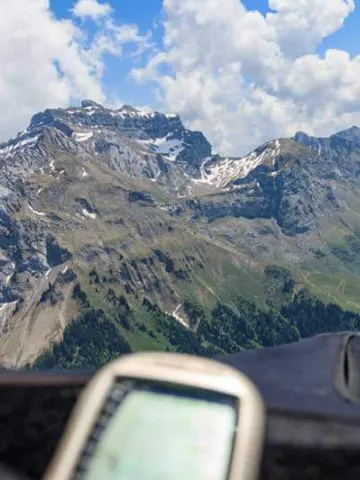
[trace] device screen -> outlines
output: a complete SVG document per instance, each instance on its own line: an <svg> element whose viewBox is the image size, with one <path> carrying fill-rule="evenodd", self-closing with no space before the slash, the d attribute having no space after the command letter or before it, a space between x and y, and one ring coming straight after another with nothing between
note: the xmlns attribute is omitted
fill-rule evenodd
<svg viewBox="0 0 360 480"><path fill-rule="evenodd" d="M237 419L237 409L235 399L223 395L193 395L141 389L130 391L118 405L101 434L81 478L88 480L137 480L141 479L154 480L226 480L228 473Z"/></svg>

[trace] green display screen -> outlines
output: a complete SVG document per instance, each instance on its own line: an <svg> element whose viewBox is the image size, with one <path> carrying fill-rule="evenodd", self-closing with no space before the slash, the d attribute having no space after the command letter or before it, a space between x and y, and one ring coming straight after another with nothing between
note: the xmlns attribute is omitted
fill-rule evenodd
<svg viewBox="0 0 360 480"><path fill-rule="evenodd" d="M225 480L228 474L229 462L231 457L237 413L233 402L208 400L204 398L142 390L135 390L128 394L114 413L99 440L87 468L85 480Z"/></svg>

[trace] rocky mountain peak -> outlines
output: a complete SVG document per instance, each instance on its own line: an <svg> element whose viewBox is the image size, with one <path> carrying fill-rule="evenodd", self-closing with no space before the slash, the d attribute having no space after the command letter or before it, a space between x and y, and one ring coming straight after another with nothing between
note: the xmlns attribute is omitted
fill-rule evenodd
<svg viewBox="0 0 360 480"><path fill-rule="evenodd" d="M47 109L34 115L28 128L12 140L0 145L0 159L4 159L3 172L8 174L6 178L19 177L33 173L52 170L49 166L55 156L62 154L76 155L80 158L89 155L110 168L139 179L150 179L156 182L160 182L170 190L177 188L189 182L187 175L195 178L199 176L199 170L204 158L211 156L211 145L201 132L195 132L185 128L179 116L175 114L165 114L127 105L115 110L104 107L90 100L83 100L80 106L67 108ZM4 187L8 188L10 180L4 182Z"/></svg>
<svg viewBox="0 0 360 480"><path fill-rule="evenodd" d="M343 139L352 142L356 143L360 141L360 128L356 126L352 126L352 127L334 134L329 137L319 137L311 136L306 133L301 131L297 132L293 138L295 142L302 144L311 148L315 145L330 143L332 139Z"/></svg>
<svg viewBox="0 0 360 480"><path fill-rule="evenodd" d="M28 131L34 132L45 127L52 127L69 137L85 145L88 140L92 139L87 148L93 147L93 154L103 153L110 151L112 156L117 155L116 163L121 164L122 160L118 158L120 150L124 153L124 137L140 143L137 147L142 150L147 149L149 153L161 155L165 161L176 162L182 162L185 170L195 175L203 159L211 154L211 145L201 132L194 132L185 128L179 116L175 114L165 114L151 111L145 108L136 108L126 104L119 109L113 110L102 106L90 100L84 100L79 107L72 107L65 109L48 109L33 116ZM131 176L135 172L131 170ZM153 166L150 170L154 170Z"/></svg>
<svg viewBox="0 0 360 480"><path fill-rule="evenodd" d="M162 138L170 134L180 134L183 132L191 133L183 125L179 116L175 114L165 114L144 109L135 108L129 105L124 105L119 109L113 110L102 106L90 100L83 100L80 107L72 107L64 109L48 109L33 116L30 125L30 129L41 127L46 125L61 129L70 136L75 129L80 128L94 128L98 129L103 128L112 129L118 133L132 138L137 137L142 138L145 136L152 138ZM67 129L63 127L66 125Z"/></svg>
<svg viewBox="0 0 360 480"><path fill-rule="evenodd" d="M345 139L349 141L355 142L359 142L360 140L360 128L356 126L352 126L352 127L343 131L339 132L332 136Z"/></svg>
<svg viewBox="0 0 360 480"><path fill-rule="evenodd" d="M126 114L134 115L138 115L142 113L140 110L135 108L128 104L125 104L117 111ZM151 114L152 112L148 111L150 112L146 112L145 114Z"/></svg>
<svg viewBox="0 0 360 480"><path fill-rule="evenodd" d="M302 131L298 131L293 138L295 139L293 140L299 143L304 143L310 138L311 138L307 133Z"/></svg>
<svg viewBox="0 0 360 480"><path fill-rule="evenodd" d="M104 109L104 107L102 105L91 100L83 100L81 103L81 107L84 108L89 108L87 107L94 108Z"/></svg>

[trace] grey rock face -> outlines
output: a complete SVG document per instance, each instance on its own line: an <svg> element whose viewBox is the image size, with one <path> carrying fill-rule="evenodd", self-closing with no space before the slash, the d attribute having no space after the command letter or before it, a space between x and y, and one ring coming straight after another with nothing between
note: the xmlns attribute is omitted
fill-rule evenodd
<svg viewBox="0 0 360 480"><path fill-rule="evenodd" d="M296 142L309 148L315 154L312 162L312 171L318 177L330 179L351 178L359 176L360 170L360 130L357 126L336 134L328 138L319 138L311 137L303 133L297 133L294 138Z"/></svg>
<svg viewBox="0 0 360 480"><path fill-rule="evenodd" d="M346 130L337 133L332 137L342 138L350 141L360 146L360 128L356 126L354 126Z"/></svg>
<svg viewBox="0 0 360 480"><path fill-rule="evenodd" d="M49 109L35 115L32 119L29 128L31 132L40 131L47 127L62 133L65 138L78 140L90 155L102 155L104 160L111 168L140 178L159 179L163 173L167 174L165 184L175 185L180 180L171 175L171 163L176 165L177 176L183 177L184 173L191 174L195 176L199 174L199 168L204 158L211 155L211 146L202 133L186 130L178 115L167 115L156 112L144 112L127 105L117 110L107 109L91 101L87 100L82 102L81 108L57 109ZM155 156L162 155L161 168Z"/></svg>
<svg viewBox="0 0 360 480"><path fill-rule="evenodd" d="M156 182L169 192L174 192L178 198L197 197L179 210L193 209L194 218L206 217L210 221L223 217L274 218L285 234L294 235L316 228L316 218L326 210L339 208L342 204L330 182L342 178L358 178L360 171L360 129L355 127L326 138L315 138L299 131L292 140L270 142L260 147L244 158L227 159L211 153L211 146L202 133L187 130L178 116L139 110L127 105L117 110L110 110L90 100L84 100L80 107L64 109L49 109L34 115L27 130L5 144L0 145L0 161L4 174L0 182L0 201L5 212L9 211L9 197L12 204L29 195L29 188L24 178L35 173L55 174L54 161L62 154L72 155L79 159L92 158L113 170L137 178ZM205 188L206 196L201 194Z"/></svg>

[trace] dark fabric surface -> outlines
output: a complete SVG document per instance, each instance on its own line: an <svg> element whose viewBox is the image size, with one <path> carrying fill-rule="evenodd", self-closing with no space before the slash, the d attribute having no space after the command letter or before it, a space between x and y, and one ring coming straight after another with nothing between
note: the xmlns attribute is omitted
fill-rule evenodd
<svg viewBox="0 0 360 480"><path fill-rule="evenodd" d="M19 386L7 389L0 388L0 480L5 479L1 470L1 463L31 478L37 479L42 477L43 473L55 450L57 444L63 432L70 413L74 406L83 385L75 386L58 386L21 387Z"/></svg>
<svg viewBox="0 0 360 480"><path fill-rule="evenodd" d="M3 480L29 480L28 477L26 477L12 470L5 466L0 464L0 479Z"/></svg>
<svg viewBox="0 0 360 480"><path fill-rule="evenodd" d="M218 360L228 364L243 372L251 378L257 386L267 405L287 409L331 415L349 415L360 416L360 407L357 403L357 396L360 392L360 337L356 334L343 333L317 336L300 342L271 348L249 351L222 357L217 357Z"/></svg>

